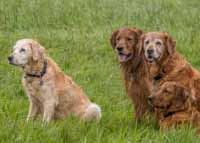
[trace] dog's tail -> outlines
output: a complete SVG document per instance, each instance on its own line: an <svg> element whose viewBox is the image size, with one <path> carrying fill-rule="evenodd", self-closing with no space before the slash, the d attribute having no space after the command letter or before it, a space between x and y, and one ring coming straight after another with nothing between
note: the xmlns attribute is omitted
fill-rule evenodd
<svg viewBox="0 0 200 143"><path fill-rule="evenodd" d="M101 108L96 104L93 103L89 104L89 105L86 109L84 116L84 120L89 121L100 121L102 115L101 114Z"/></svg>

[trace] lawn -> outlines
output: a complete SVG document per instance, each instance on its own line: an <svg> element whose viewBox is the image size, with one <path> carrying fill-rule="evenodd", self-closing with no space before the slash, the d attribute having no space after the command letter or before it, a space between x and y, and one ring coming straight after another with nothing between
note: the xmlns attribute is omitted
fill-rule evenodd
<svg viewBox="0 0 200 143"><path fill-rule="evenodd" d="M193 66L200 69L200 48L199 44L200 32L200 0L103 0L1 0L0 3L0 110L0 142L5 143L88 143L200 143L200 137L194 135L195 130L187 126L167 131L160 131L154 120L151 117L136 124L134 121L132 106L126 95L122 81L120 77L120 71L117 59L109 43L109 38L113 30L122 27L138 27L146 31L167 31L177 40L177 50L182 53ZM8 65L7 58L16 40L22 38L30 38L37 39L47 49L48 53L60 66L64 70L66 74L70 75L84 90L91 100L95 102L101 106L103 116L100 123L84 123L73 117L60 121L54 121L44 126L40 120L26 124L25 121L28 110L28 100L23 90L21 83L21 79L22 73L21 69Z"/></svg>

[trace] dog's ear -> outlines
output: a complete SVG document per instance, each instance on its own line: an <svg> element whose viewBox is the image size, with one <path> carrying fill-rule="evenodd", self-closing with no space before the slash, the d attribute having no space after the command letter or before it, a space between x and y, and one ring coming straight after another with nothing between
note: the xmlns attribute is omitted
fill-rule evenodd
<svg viewBox="0 0 200 143"><path fill-rule="evenodd" d="M165 37L166 42L167 50L169 54L170 55L171 55L175 52L176 42L168 33L164 32L163 33Z"/></svg>
<svg viewBox="0 0 200 143"><path fill-rule="evenodd" d="M38 43L34 41L30 43L31 49L32 49L32 53L33 61L37 61L43 58L44 57L45 49Z"/></svg>
<svg viewBox="0 0 200 143"><path fill-rule="evenodd" d="M144 50L144 44L145 34L142 34L139 39L138 47L139 49L139 55L143 54Z"/></svg>
<svg viewBox="0 0 200 143"><path fill-rule="evenodd" d="M114 30L110 38L110 42L113 49L115 48L116 44L116 37L119 32L119 30L115 30L115 32Z"/></svg>
<svg viewBox="0 0 200 143"><path fill-rule="evenodd" d="M143 33L143 31L137 28L133 28L132 30L137 34L138 39L139 41L139 39Z"/></svg>

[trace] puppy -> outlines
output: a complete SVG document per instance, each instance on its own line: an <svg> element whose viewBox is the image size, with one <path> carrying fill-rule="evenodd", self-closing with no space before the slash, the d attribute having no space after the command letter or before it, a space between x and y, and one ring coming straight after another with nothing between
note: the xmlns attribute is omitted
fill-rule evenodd
<svg viewBox="0 0 200 143"><path fill-rule="evenodd" d="M187 113L189 109L189 114L192 114L193 110L191 111L188 106L186 112L184 104L186 92L186 90L191 101L192 107L199 112L200 94L200 73L195 69L176 51L175 47L176 43L173 39L168 33L162 32L151 32L145 34L141 36L141 41L140 41L143 53L147 62L150 73L150 76L153 82L153 87L152 96L149 97L149 99L154 108L161 106L162 108L165 107L165 110L159 110L164 116L158 116L158 120L162 122L166 116L165 114L169 112L170 116L174 114L179 113L181 108L181 112ZM176 124L176 122L172 120L171 125ZM165 94L170 96L166 98ZM154 97L155 101L150 98ZM173 101L176 99L177 97L177 101ZM173 107L173 110L170 108ZM169 101L171 102L169 105Z"/></svg>
<svg viewBox="0 0 200 143"><path fill-rule="evenodd" d="M101 110L99 106L91 102L81 89L69 76L65 75L55 62L49 57L45 55L44 48L37 42L31 39L21 39L23 40L18 40L13 48L13 52L8 58L9 64L15 65L20 67L23 69L24 75L22 81L26 92L30 102L29 112L27 118L28 122L31 118L34 119L40 114L43 116L43 121L48 122L54 119L61 119L65 118L72 113L75 117L76 116L82 120L87 121L94 120L99 121L101 117Z"/></svg>
<svg viewBox="0 0 200 143"><path fill-rule="evenodd" d="M150 84L148 72L146 64L144 58L141 54L141 50L138 44L140 37L141 36L143 32L139 29L135 28L122 28L113 32L110 39L110 42L118 57L118 60L120 64L122 76L124 80L125 84L126 91L128 95L131 99L134 105L135 109L135 116L136 120L139 120L149 110L148 102L148 98L147 98L150 94L151 84Z"/></svg>

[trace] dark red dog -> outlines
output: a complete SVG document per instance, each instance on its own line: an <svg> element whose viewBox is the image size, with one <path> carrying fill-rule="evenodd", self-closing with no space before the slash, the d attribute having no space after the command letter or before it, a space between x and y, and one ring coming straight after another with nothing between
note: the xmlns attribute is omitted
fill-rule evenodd
<svg viewBox="0 0 200 143"><path fill-rule="evenodd" d="M148 61L149 73L153 80L153 89L152 94L149 98L149 100L156 112L155 112L161 128L167 128L181 124L186 123L192 124L196 128L200 129L200 72L194 68L192 66L176 49L176 42L168 33L164 32L150 32L141 36L140 40L142 49L142 52L145 56L146 61Z"/></svg>
<svg viewBox="0 0 200 143"><path fill-rule="evenodd" d="M121 68L122 75L125 82L126 91L128 95L132 100L135 108L135 116L136 120L140 119L148 110L149 108L148 101L148 97L150 94L150 89L151 85L149 79L149 77L146 64L141 52L140 46L138 45L140 37L141 36L143 32L139 29L135 28L122 28L113 32L110 41L113 48L116 52Z"/></svg>

